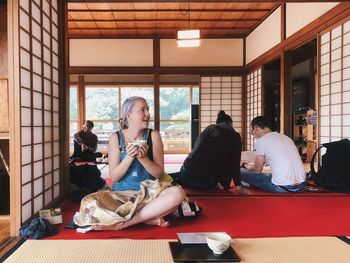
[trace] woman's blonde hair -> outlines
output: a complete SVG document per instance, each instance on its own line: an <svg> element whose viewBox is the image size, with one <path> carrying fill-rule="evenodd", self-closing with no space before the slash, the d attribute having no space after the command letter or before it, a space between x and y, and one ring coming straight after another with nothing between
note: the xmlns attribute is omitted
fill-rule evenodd
<svg viewBox="0 0 350 263"><path fill-rule="evenodd" d="M123 102L122 107L122 128L128 128L128 124L127 115L128 113L132 112L133 109L135 105L136 101L142 100L146 102L147 104L147 102L145 99L145 98L137 96L133 96L128 98Z"/></svg>

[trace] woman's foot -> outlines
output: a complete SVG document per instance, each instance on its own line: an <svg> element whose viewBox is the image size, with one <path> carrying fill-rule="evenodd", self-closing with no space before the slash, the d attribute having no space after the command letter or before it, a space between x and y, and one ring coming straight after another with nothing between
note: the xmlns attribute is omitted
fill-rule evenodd
<svg viewBox="0 0 350 263"><path fill-rule="evenodd" d="M171 224L167 221L165 221L163 217L159 217L161 218L154 218L144 222L145 224L150 225L154 225L162 227L167 227Z"/></svg>

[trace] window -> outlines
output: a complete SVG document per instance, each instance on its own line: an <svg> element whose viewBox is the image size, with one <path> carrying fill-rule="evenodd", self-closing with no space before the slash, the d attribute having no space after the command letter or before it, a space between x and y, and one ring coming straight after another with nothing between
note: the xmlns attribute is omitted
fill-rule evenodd
<svg viewBox="0 0 350 263"><path fill-rule="evenodd" d="M193 86L192 89L192 104L199 105L199 87L197 86Z"/></svg>
<svg viewBox="0 0 350 263"><path fill-rule="evenodd" d="M97 135L98 139L98 147L97 151L108 151L109 136L119 128L118 124L119 114L119 88L111 86L110 87L102 86L87 86L85 91L86 111L86 120L90 120L94 122L94 127L93 132Z"/></svg>
<svg viewBox="0 0 350 263"><path fill-rule="evenodd" d="M78 89L77 85L71 85L70 94L70 150L73 151L73 136L82 126L84 120L90 120L94 122L94 127L93 131L98 137L98 151L107 152L110 135L114 132L119 129L119 125L118 120L121 116L121 110L122 104L126 98L133 96L139 96L145 98L148 104L151 117L149 127L154 129L154 104L154 86L148 86L95 85L85 85L85 109L84 116L79 116L78 105ZM199 104L199 87L182 85L176 87L172 86L160 87L160 131L165 147L165 152L172 153L189 153L191 144L190 137L191 124L190 115L190 103Z"/></svg>
<svg viewBox="0 0 350 263"><path fill-rule="evenodd" d="M77 133L78 127L78 110L77 103L78 105L77 94L77 86L71 86L70 89L70 149L73 150L73 136L76 131Z"/></svg>
<svg viewBox="0 0 350 263"><path fill-rule="evenodd" d="M168 86L170 87L160 87L160 134L161 134L164 146L164 151L168 153L186 153L190 151L191 139L190 135L191 127L190 113L191 97L190 95L192 91L191 87L182 86L176 87Z"/></svg>
<svg viewBox="0 0 350 263"><path fill-rule="evenodd" d="M124 100L129 97L134 96L140 96L145 98L150 107L151 119L150 128L154 128L154 92L153 87L136 87L105 85L87 85L85 88L85 116L78 116L77 86L72 85L70 91L70 150L73 151L73 137L74 133L81 129L83 123L78 123L78 119L82 122L85 120L90 120L94 122L94 127L93 131L98 137L98 151L106 152L108 149L109 136L119 128L118 120L121 114L121 107Z"/></svg>

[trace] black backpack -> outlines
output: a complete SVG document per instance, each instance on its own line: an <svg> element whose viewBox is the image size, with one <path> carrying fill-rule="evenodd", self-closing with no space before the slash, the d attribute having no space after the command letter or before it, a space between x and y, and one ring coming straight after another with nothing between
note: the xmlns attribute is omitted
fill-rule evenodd
<svg viewBox="0 0 350 263"><path fill-rule="evenodd" d="M315 183L325 189L333 191L340 192L350 193L350 167L349 163L350 159L350 141L347 139L343 139L343 140L327 143L322 144L316 151L313 156L310 165L311 170L310 175L310 179L314 179ZM314 162L318 152L322 147L326 147L326 153L322 157L322 166L319 167L318 172L315 172L314 166Z"/></svg>

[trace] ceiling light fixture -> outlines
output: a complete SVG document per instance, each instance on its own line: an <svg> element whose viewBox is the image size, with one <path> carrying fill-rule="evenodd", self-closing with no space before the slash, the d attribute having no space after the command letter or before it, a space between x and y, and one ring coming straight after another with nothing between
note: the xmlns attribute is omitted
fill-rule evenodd
<svg viewBox="0 0 350 263"><path fill-rule="evenodd" d="M188 29L180 30L177 31L177 46L180 47L196 47L200 46L200 30L198 29L191 29L190 22L190 4L188 1L188 9L186 13L188 17ZM181 14L183 14L182 11Z"/></svg>

